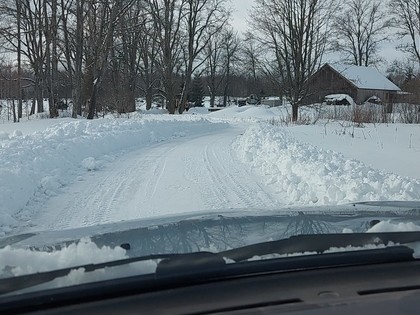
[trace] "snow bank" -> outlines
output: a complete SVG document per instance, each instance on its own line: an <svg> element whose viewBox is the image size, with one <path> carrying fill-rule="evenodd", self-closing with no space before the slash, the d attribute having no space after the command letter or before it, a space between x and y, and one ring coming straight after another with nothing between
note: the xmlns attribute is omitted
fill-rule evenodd
<svg viewBox="0 0 420 315"><path fill-rule="evenodd" d="M10 275L16 276L65 268L87 264L92 264L121 259L128 258L124 249L120 247L111 248L106 246L99 248L89 239L82 239L78 244L74 243L57 251L47 252L38 251L18 248L14 248L10 246L0 249L0 275L4 276L5 268L10 267L8 271Z"/></svg>
<svg viewBox="0 0 420 315"><path fill-rule="evenodd" d="M325 98L324 98L327 104L340 104L344 105L345 104L344 99L348 104L349 105L354 105L355 103L352 97L346 94L332 94L325 96Z"/></svg>
<svg viewBox="0 0 420 315"><path fill-rule="evenodd" d="M415 178L420 180L420 167L417 166L420 159L420 125L396 124L364 124L363 128L356 127L350 123L334 122L327 122L329 123L314 125L294 126L288 129L298 141L309 143L323 149L336 151L341 153L348 158L359 160L376 169L380 169L397 174L403 177L408 177Z"/></svg>
<svg viewBox="0 0 420 315"><path fill-rule="evenodd" d="M61 119L33 119L29 120L25 119L21 119L19 123L8 122L4 123L0 122L0 141L2 140L9 139L9 135L12 135L17 132L26 135L39 131L43 131L48 127L52 127L56 125L60 124L66 121L69 122L74 119L68 118L63 118Z"/></svg>
<svg viewBox="0 0 420 315"><path fill-rule="evenodd" d="M283 107L271 107L264 105L255 106L253 105L247 105L245 106L232 106L210 113L209 116L214 118L235 119L238 121L259 121L263 120L266 121L274 118L278 119L287 116L287 108Z"/></svg>
<svg viewBox="0 0 420 315"><path fill-rule="evenodd" d="M300 143L286 132L286 128L264 124L258 124L248 128L247 130L233 145L241 161L250 165L264 179L266 184L272 187L286 203L296 205L309 205L313 204L324 205L343 204L358 201L391 200L420 200L420 181L373 169L356 160L348 160L341 154L333 151L320 149L311 145Z"/></svg>
<svg viewBox="0 0 420 315"><path fill-rule="evenodd" d="M420 226L417 225L412 222L393 222L390 220L386 220L380 222L376 224L367 231L369 233L390 232L401 232L416 231L420 231Z"/></svg>
<svg viewBox="0 0 420 315"><path fill-rule="evenodd" d="M59 250L48 252L34 250L14 248L10 246L0 249L0 278L19 276L40 272L44 272L89 264L95 264L128 258L125 250L119 247L112 248L107 246L99 247L89 239L85 238L78 243L73 243ZM92 272L86 273L84 268L72 270L68 275L58 278L53 281L23 290L22 292L74 285L89 282L101 281L126 276L153 273L156 271L157 261L143 261L136 263L131 263L120 267L99 269Z"/></svg>
<svg viewBox="0 0 420 315"><path fill-rule="evenodd" d="M126 150L134 149L174 138L205 133L217 128L224 128L225 124L216 124L197 116L181 116L173 117L161 115L140 115L130 119L118 119L112 118L89 121L83 120L66 120L50 127L46 130L24 135L19 132L3 133L0 140L0 235L3 235L23 222L29 220L33 214L28 209L27 205L31 202L41 201L58 194L69 184L73 182L84 173L102 168Z"/></svg>

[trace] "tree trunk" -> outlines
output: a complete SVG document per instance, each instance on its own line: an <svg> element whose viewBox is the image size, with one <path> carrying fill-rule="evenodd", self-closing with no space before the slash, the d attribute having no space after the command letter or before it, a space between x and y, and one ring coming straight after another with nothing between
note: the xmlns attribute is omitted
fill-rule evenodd
<svg viewBox="0 0 420 315"><path fill-rule="evenodd" d="M224 88L223 102L223 106L226 107L227 103L228 92L229 88L230 80L230 58L228 57L227 63L226 78L226 82Z"/></svg>
<svg viewBox="0 0 420 315"><path fill-rule="evenodd" d="M292 122L296 122L298 119L298 111L299 107L298 104L292 104Z"/></svg>
<svg viewBox="0 0 420 315"><path fill-rule="evenodd" d="M94 118L96 113L97 99L97 85L95 82L93 85L91 96L89 100L89 105L87 119L92 119Z"/></svg>
<svg viewBox="0 0 420 315"><path fill-rule="evenodd" d="M30 115L31 115L35 114L36 104L36 97L33 97L31 107Z"/></svg>
<svg viewBox="0 0 420 315"><path fill-rule="evenodd" d="M22 68L21 64L22 48L21 49L22 44L21 39L21 5L20 1L16 0L17 18L18 36L17 51L17 55L18 77L18 122L22 117Z"/></svg>
<svg viewBox="0 0 420 315"><path fill-rule="evenodd" d="M215 103L215 92L212 92L210 98L210 107L214 107Z"/></svg>
<svg viewBox="0 0 420 315"><path fill-rule="evenodd" d="M167 88L166 97L166 109L168 110L169 114L175 114L176 107L175 104L175 99L172 87L168 89Z"/></svg>
<svg viewBox="0 0 420 315"><path fill-rule="evenodd" d="M65 37L66 49L66 57L68 64L69 69L69 73L72 84L72 98L73 104L72 113L72 117L75 118L82 115L82 104L83 100L82 95L82 81L83 45L84 41L83 30L84 22L83 15L83 11L85 4L85 0L76 1L76 28L75 41L74 45L75 55L73 60L72 58L72 51L70 47L70 41L67 35L68 32L64 32ZM63 11L63 24L67 25L64 20L65 13ZM62 8L64 8L64 3L62 0ZM73 62L73 69L71 66L72 60Z"/></svg>
<svg viewBox="0 0 420 315"><path fill-rule="evenodd" d="M43 104L43 100L42 81L39 77L39 74L36 74L35 91L37 107L37 113L45 112L44 111Z"/></svg>
<svg viewBox="0 0 420 315"><path fill-rule="evenodd" d="M126 111L129 112L135 112L136 110L136 79L135 77L131 77L128 82L127 87L126 107Z"/></svg>
<svg viewBox="0 0 420 315"><path fill-rule="evenodd" d="M18 121L22 118L23 112L23 107L22 92L22 88L19 89L18 107ZM21 85L21 82L18 84Z"/></svg>
<svg viewBox="0 0 420 315"><path fill-rule="evenodd" d="M186 77L185 79L185 83L183 88L181 100L180 99L179 113L182 114L186 107L186 103L188 102L188 91L190 91L191 83L192 71L190 72L188 72Z"/></svg>
<svg viewBox="0 0 420 315"><path fill-rule="evenodd" d="M54 103L54 111L55 117L59 116L57 107L58 95L58 62L59 64L58 55L58 38L57 31L58 25L57 8L57 0L52 1L53 11L52 15L53 17L53 24L54 32L53 30L52 49L52 54L51 58L52 62L51 68L51 79L52 99Z"/></svg>
<svg viewBox="0 0 420 315"><path fill-rule="evenodd" d="M146 110L150 110L152 106L153 96L153 90L149 88L147 89L146 90L146 96L145 94L146 102Z"/></svg>
<svg viewBox="0 0 420 315"><path fill-rule="evenodd" d="M136 110L136 99L135 90L131 88L130 87L127 97L127 102L126 106L127 110L128 113L137 111Z"/></svg>
<svg viewBox="0 0 420 315"><path fill-rule="evenodd" d="M82 98L81 89L74 86L72 89L72 99L73 103L72 118L77 118L77 117L82 115L81 105L82 103Z"/></svg>
<svg viewBox="0 0 420 315"><path fill-rule="evenodd" d="M127 84L127 86L124 90L123 94L121 98L121 102L119 105L118 112L121 113L127 113L134 112L136 109L136 103L135 90L129 85L131 84Z"/></svg>
<svg viewBox="0 0 420 315"><path fill-rule="evenodd" d="M13 121L14 123L18 122L17 116L16 113L15 103L15 99L12 99L12 107L13 117Z"/></svg>
<svg viewBox="0 0 420 315"><path fill-rule="evenodd" d="M173 86L173 80L172 73L169 73L167 69L167 71L165 80L166 108L168 110L169 114L175 114L176 109L175 102L175 98ZM170 68L169 71L173 71Z"/></svg>

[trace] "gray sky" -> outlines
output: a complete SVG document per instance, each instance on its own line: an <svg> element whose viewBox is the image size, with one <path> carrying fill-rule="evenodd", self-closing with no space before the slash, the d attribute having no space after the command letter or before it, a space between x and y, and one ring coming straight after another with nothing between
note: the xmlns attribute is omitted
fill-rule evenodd
<svg viewBox="0 0 420 315"><path fill-rule="evenodd" d="M254 0L230 0L230 5L233 10L232 15L232 19L231 23L234 29L240 32L245 32L247 29L247 21L249 12L254 4ZM389 63L396 58L401 58L405 55L395 49L396 42L395 40L382 44L380 48L379 55L386 61L380 65L381 70L384 71ZM334 54L327 57L325 61L338 61L339 57L335 54Z"/></svg>
<svg viewBox="0 0 420 315"><path fill-rule="evenodd" d="M254 3L254 0L231 0L231 5L233 9L232 15L233 21L232 19L231 23L234 29L239 31L242 32L246 31L247 27L247 23L246 20L248 17L248 13L251 9Z"/></svg>

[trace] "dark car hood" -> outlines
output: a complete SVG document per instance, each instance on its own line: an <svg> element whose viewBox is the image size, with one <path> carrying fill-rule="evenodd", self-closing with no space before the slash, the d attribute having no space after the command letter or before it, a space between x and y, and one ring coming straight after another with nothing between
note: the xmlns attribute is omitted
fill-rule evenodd
<svg viewBox="0 0 420 315"><path fill-rule="evenodd" d="M283 239L294 235L309 234L341 233L344 231L365 232L375 224L384 220L389 220L397 222L411 222L420 226L420 202L367 202L336 206L286 208L270 211L259 209L242 209L211 212L187 213L174 216L157 217L138 220L124 221L108 224L57 231L47 231L33 232L11 236L0 239L0 248L7 246L40 250L55 250L87 237L99 246L122 247L129 249L129 256L142 256L151 254L172 253L185 253L197 251L221 251L260 242Z"/></svg>

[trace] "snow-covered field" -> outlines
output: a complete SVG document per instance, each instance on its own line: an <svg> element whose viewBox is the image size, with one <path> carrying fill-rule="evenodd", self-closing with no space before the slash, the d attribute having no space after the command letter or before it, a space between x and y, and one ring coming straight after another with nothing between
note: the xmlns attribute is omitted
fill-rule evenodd
<svg viewBox="0 0 420 315"><path fill-rule="evenodd" d="M149 114L138 113L127 118L108 117L92 121L65 119L23 121L17 124L0 123L0 235L11 234L36 230L70 228L124 220L186 212L235 208L256 208L273 209L278 207L295 205L304 206L340 204L357 201L380 200L420 200L420 126L397 124L366 124L362 127L354 127L350 122L321 120L313 125L293 125L281 123L288 114L284 107L276 108L244 106L227 108L210 114L204 109L192 109L185 115Z"/></svg>

